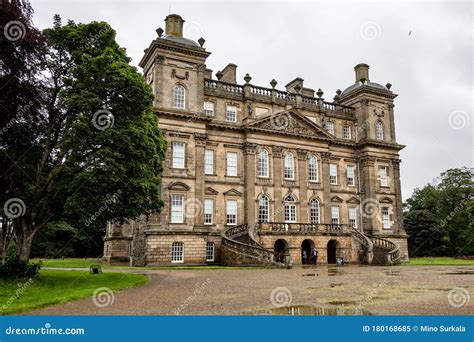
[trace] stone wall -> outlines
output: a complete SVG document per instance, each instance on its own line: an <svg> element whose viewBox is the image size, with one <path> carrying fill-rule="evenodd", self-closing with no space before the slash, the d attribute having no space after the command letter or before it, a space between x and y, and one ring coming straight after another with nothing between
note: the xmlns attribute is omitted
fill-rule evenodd
<svg viewBox="0 0 474 342"><path fill-rule="evenodd" d="M131 246L132 238L124 237L109 237L104 240L104 252L103 261L110 263L123 262L129 262L130 258L130 250Z"/></svg>

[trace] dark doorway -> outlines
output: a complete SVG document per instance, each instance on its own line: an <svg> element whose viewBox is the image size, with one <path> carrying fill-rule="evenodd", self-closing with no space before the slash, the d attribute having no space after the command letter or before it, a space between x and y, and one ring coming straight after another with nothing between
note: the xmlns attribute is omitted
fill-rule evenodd
<svg viewBox="0 0 474 342"><path fill-rule="evenodd" d="M335 264L337 259L336 257L337 245L337 241L335 240L330 240L327 245L327 255L328 261L327 259L328 264Z"/></svg>
<svg viewBox="0 0 474 342"><path fill-rule="evenodd" d="M283 239L279 239L275 241L274 246L274 258L276 262L286 263L285 262L286 257L288 254L288 243Z"/></svg>
<svg viewBox="0 0 474 342"><path fill-rule="evenodd" d="M301 247L301 256L302 264L311 264L311 255L312 250L314 247L314 242L311 240L307 239L303 241Z"/></svg>

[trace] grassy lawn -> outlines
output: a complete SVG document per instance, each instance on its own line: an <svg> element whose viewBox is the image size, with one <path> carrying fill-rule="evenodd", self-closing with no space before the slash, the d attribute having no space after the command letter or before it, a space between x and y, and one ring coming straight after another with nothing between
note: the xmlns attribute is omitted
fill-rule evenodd
<svg viewBox="0 0 474 342"><path fill-rule="evenodd" d="M408 265L413 266L422 265L474 265L474 260L454 259L456 258L446 257L424 257L422 258L411 258L409 262L405 264Z"/></svg>
<svg viewBox="0 0 474 342"><path fill-rule="evenodd" d="M56 304L92 296L95 290L101 287L105 287L115 291L147 283L149 279L143 275L123 273L104 273L92 275L85 271L41 270L38 278L34 279L29 284L28 279L10 281L0 280L0 314L12 314Z"/></svg>

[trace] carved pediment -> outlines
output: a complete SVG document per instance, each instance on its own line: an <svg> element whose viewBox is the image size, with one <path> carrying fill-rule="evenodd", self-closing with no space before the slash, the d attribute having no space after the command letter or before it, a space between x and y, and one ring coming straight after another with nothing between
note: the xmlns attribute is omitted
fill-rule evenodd
<svg viewBox="0 0 474 342"><path fill-rule="evenodd" d="M359 204L360 203L359 199L358 199L355 197L351 197L348 201L347 199L347 203L355 204Z"/></svg>
<svg viewBox="0 0 474 342"><path fill-rule="evenodd" d="M166 187L170 190L176 190L187 191L191 188L189 186L184 183L180 182L175 182L171 183Z"/></svg>
<svg viewBox="0 0 474 342"><path fill-rule="evenodd" d="M242 193L235 189L231 189L225 192L224 193L225 196L242 196Z"/></svg>
<svg viewBox="0 0 474 342"><path fill-rule="evenodd" d="M342 203L343 201L343 199L338 196L334 196L331 198L331 202Z"/></svg>
<svg viewBox="0 0 474 342"><path fill-rule="evenodd" d="M379 202L382 203L387 203L392 204L393 202L394 201L390 198L388 197L384 197L380 199Z"/></svg>
<svg viewBox="0 0 474 342"><path fill-rule="evenodd" d="M205 194L208 195L217 195L218 193L219 192L214 189L210 187L207 187L205 190Z"/></svg>
<svg viewBox="0 0 474 342"><path fill-rule="evenodd" d="M255 121L249 123L244 126L248 129L254 130L271 131L277 133L298 135L302 135L312 137L327 138L332 139L331 135L315 123L293 109L272 113Z"/></svg>

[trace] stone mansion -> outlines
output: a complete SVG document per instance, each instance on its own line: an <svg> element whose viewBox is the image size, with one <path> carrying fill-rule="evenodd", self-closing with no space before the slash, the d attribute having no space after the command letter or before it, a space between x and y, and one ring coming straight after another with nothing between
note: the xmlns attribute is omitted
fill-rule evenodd
<svg viewBox="0 0 474 342"><path fill-rule="evenodd" d="M122 225L109 223L105 237L104 258L108 262L123 261L136 265L199 264L247 265L270 265L301 264L315 249L318 253L317 263L333 263L340 262L394 264L408 258L406 233L403 228L399 152L404 146L397 143L394 122L394 100L397 96L388 83L384 86L370 80L368 64L355 65L355 83L342 90L337 90L331 102L325 99L323 91L307 88L302 78L296 78L287 84L284 90L277 89L277 81L271 80L268 87L255 86L248 74L238 83L235 64L230 64L216 73L206 67L206 60L210 53L203 47L206 41L202 38L196 42L183 36L183 20L178 14L167 15L165 30L157 29L157 36L146 50L140 64L155 96L154 109L168 144L162 177L161 194L164 204L160 212Z"/></svg>

